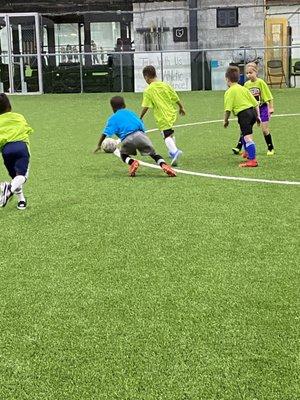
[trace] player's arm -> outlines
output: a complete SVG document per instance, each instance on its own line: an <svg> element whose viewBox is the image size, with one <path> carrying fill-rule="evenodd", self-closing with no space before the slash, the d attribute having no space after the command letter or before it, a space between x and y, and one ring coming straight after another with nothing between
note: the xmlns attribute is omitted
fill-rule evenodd
<svg viewBox="0 0 300 400"><path fill-rule="evenodd" d="M98 143L98 144L95 150L94 149L94 153L97 153L100 149L101 151L101 146L103 141L105 140L106 136L104 133L100 136Z"/></svg>
<svg viewBox="0 0 300 400"><path fill-rule="evenodd" d="M143 107L141 112L140 119L144 119L143 118L147 112L149 108L150 107Z"/></svg>
<svg viewBox="0 0 300 400"><path fill-rule="evenodd" d="M183 105L179 99L176 103L178 105L179 109L179 114L183 116L186 115L186 112Z"/></svg>
<svg viewBox="0 0 300 400"><path fill-rule="evenodd" d="M258 105L253 109L255 109L256 115L256 121L258 126L260 126L261 120L260 121L260 116L259 105Z"/></svg>
<svg viewBox="0 0 300 400"><path fill-rule="evenodd" d="M274 106L273 99L268 102L269 113L272 114L274 113Z"/></svg>
<svg viewBox="0 0 300 400"><path fill-rule="evenodd" d="M101 146L106 137L108 136L110 137L118 133L118 127L115 121L115 118L113 114L108 120L102 134L99 139L97 147L94 151L94 153L97 153L100 149L101 151Z"/></svg>
<svg viewBox="0 0 300 400"><path fill-rule="evenodd" d="M223 123L224 128L227 128L229 124L229 119L231 112L228 110L226 110L224 114L224 125Z"/></svg>

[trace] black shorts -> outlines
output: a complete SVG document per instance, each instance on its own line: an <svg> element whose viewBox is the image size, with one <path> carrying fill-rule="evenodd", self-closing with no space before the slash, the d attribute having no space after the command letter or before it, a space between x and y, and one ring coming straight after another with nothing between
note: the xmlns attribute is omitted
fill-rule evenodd
<svg viewBox="0 0 300 400"><path fill-rule="evenodd" d="M13 178L18 175L22 175L26 177L28 172L29 161L30 157L27 145L21 141L13 142L8 143L3 147L2 152L3 160L6 168L11 178Z"/></svg>
<svg viewBox="0 0 300 400"><path fill-rule="evenodd" d="M256 122L256 113L254 109L255 108L249 108L238 113L238 122L240 126L241 134L244 136L249 135L253 133L253 126Z"/></svg>
<svg viewBox="0 0 300 400"><path fill-rule="evenodd" d="M172 128L168 128L170 129L164 130L163 129L162 133L164 137L164 139L165 139L170 136L174 133L174 130Z"/></svg>

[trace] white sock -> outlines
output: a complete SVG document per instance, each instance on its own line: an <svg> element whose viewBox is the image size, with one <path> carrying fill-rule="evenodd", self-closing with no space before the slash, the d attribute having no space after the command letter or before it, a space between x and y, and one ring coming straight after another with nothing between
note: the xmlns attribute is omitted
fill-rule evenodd
<svg viewBox="0 0 300 400"><path fill-rule="evenodd" d="M172 137L170 136L166 138L165 139L165 143L169 151L169 153L176 153L178 149Z"/></svg>
<svg viewBox="0 0 300 400"><path fill-rule="evenodd" d="M22 186L25 182L26 180L25 176L19 175L18 175L12 180L11 185L11 192L14 193L16 189L17 189Z"/></svg>
<svg viewBox="0 0 300 400"><path fill-rule="evenodd" d="M18 200L18 202L22 201L26 202L25 196L24 195L22 186L20 187L15 190L15 194Z"/></svg>

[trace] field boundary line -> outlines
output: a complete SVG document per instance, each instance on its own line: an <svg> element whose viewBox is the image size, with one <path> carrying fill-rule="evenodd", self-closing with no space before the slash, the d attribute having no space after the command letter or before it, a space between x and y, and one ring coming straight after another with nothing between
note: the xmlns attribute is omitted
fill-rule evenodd
<svg viewBox="0 0 300 400"><path fill-rule="evenodd" d="M296 186L300 185L300 181L279 180L275 180L259 178L252 178L222 175L206 173L192 171L174 168L176 173L194 176L198 176L203 177L216 179L227 180L241 181L248 182L261 183L283 185L287 185ZM174 128L190 126L208 124L212 123L223 122L223 119L217 119L219 120L202 121L191 123L176 125L175 124ZM155 169L160 169L160 167L154 164L152 164L139 160L139 163L144 166ZM279 114L271 117L285 117L300 116L300 113L294 113L292 114ZM114 153L116 156L120 158L120 152L118 148ZM146 131L147 133L157 131L159 129L155 128ZM237 119L230 119L231 122Z"/></svg>
<svg viewBox="0 0 300 400"><path fill-rule="evenodd" d="M223 119L219 119L217 120L201 121L190 123L174 125L174 128L177 128L189 126L202 125L213 123L221 122L225 121ZM285 117L300 116L300 113L293 113L291 114L278 114L272 115L271 119L272 118L279 117ZM148 130L145 132L150 133L155 131L159 131L159 129L158 128L153 128ZM236 118L232 118L228 120L231 121L237 121L237 119Z"/></svg>

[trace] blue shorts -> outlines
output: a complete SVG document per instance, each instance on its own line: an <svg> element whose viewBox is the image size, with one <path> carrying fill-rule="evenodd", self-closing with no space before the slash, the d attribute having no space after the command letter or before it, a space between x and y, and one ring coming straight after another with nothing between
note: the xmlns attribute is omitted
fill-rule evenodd
<svg viewBox="0 0 300 400"><path fill-rule="evenodd" d="M8 143L3 147L2 151L2 155L4 162L4 164L11 178L13 178L18 175L26 176L28 171L29 162L30 156L26 143L20 141L12 142Z"/></svg>

